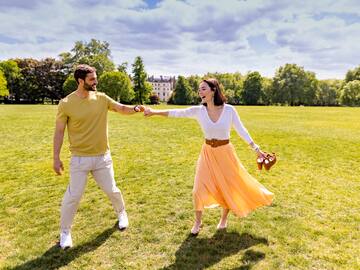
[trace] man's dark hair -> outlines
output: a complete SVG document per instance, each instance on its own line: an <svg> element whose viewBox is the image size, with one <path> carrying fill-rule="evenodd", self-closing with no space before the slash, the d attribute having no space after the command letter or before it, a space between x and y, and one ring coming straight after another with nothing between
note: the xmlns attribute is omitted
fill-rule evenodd
<svg viewBox="0 0 360 270"><path fill-rule="evenodd" d="M95 68L85 64L81 64L77 66L74 72L74 77L78 85L79 83L78 79L83 79L84 81L88 73L92 73L97 71L96 70Z"/></svg>

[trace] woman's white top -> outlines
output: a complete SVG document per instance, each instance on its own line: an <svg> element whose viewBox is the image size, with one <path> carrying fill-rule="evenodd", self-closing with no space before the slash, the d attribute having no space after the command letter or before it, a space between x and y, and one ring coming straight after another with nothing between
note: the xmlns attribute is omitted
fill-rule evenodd
<svg viewBox="0 0 360 270"><path fill-rule="evenodd" d="M225 140L230 138L230 131L232 126L241 137L249 144L253 141L250 135L247 130L242 123L236 110L234 107L228 104L224 104L222 112L219 118L215 123L210 118L208 114L207 109L204 105L194 106L184 109L173 109L169 110L168 117L179 117L192 118L196 119L199 123L201 127L206 139L214 139Z"/></svg>

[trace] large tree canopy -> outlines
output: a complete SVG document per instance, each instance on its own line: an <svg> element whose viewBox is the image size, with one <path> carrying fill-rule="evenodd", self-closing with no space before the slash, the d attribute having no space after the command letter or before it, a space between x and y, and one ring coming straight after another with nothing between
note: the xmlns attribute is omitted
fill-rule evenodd
<svg viewBox="0 0 360 270"><path fill-rule="evenodd" d="M67 75L79 64L87 64L96 68L98 76L101 76L102 73L108 71L115 71L115 65L111 58L111 53L110 46L108 42L103 42L92 38L90 42L77 41L71 51L72 52L64 52L59 55L64 64L68 69Z"/></svg>
<svg viewBox="0 0 360 270"><path fill-rule="evenodd" d="M127 74L123 72L117 71L111 71L109 72L105 72L100 76L99 83L98 87L99 91L105 92L109 96L115 100L119 102L126 103L130 103L133 99L135 95L131 85L131 81Z"/></svg>

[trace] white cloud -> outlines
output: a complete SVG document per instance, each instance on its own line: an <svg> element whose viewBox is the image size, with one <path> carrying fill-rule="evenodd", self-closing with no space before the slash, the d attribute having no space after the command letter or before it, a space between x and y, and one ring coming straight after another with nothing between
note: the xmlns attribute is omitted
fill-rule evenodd
<svg viewBox="0 0 360 270"><path fill-rule="evenodd" d="M54 0L52 1L33 1L34 5L19 1L0 3L0 59L15 57L55 57L63 51L69 51L77 40L87 41L93 38L108 41L111 46L114 61L118 64L125 61L132 63L136 55L142 56L149 74L166 74L177 75L202 74L215 71L226 72L257 70L267 76L272 76L278 67L288 62L296 63L316 73L319 78L335 77L342 78L348 69L359 65L360 53L360 4L356 1L305 1L293 3L288 1L222 1L224 2L191 0L184 1L164 0L149 8L145 1L101 0L70 0L66 1ZM258 46L249 43L250 37L261 37L252 41L264 42Z"/></svg>

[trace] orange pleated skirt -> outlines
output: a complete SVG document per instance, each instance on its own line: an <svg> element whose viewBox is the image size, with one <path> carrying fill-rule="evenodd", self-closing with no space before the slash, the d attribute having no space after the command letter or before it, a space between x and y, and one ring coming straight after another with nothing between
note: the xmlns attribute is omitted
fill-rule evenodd
<svg viewBox="0 0 360 270"><path fill-rule="evenodd" d="M274 194L269 191L246 171L237 156L233 145L230 143L225 145L217 147L212 147L206 144L203 145L201 151L197 164L195 180L194 182L193 195L195 210L200 211L207 207L220 206L224 208L229 209L236 215L240 217L244 217L253 210L259 207L271 204Z"/></svg>

